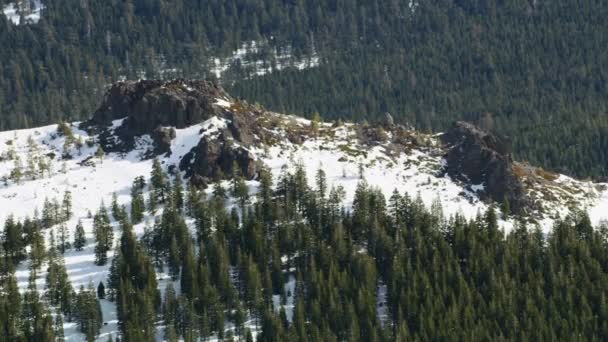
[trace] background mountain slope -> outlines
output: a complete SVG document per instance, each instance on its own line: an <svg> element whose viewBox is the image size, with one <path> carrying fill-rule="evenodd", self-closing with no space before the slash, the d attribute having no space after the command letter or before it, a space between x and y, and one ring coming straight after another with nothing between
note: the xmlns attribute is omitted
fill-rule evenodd
<svg viewBox="0 0 608 342"><path fill-rule="evenodd" d="M219 76L234 95L258 102L278 111L309 115L320 111L326 117L374 121L387 110L400 122L408 122L423 130L442 131L455 119L475 121L513 139L515 156L547 168L583 177L604 177L608 168L607 76L606 72L608 36L604 22L608 9L601 1L529 1L525 0L491 1L282 1L275 0L179 1L147 0L113 1L47 0L39 23L16 25L0 14L0 45L6 47L0 51L0 129L20 128L53 123L61 119L80 120L94 109L105 86L120 77L214 77L217 73L216 58L233 66ZM293 61L307 60L314 56L320 62L310 69L285 68L260 76L239 59L228 59L239 49L256 41L260 47L253 58L271 65L286 56Z"/></svg>

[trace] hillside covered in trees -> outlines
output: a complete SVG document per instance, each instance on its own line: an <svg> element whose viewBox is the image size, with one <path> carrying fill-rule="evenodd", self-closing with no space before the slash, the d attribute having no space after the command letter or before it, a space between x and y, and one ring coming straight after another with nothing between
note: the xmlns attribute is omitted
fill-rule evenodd
<svg viewBox="0 0 608 342"><path fill-rule="evenodd" d="M423 130L442 131L455 119L474 121L512 139L517 158L575 176L605 177L608 164L608 135L606 66L608 56L603 46L608 46L605 21L608 9L601 1L460 0L456 1L371 1L191 0L67 1L42 0L44 7L39 22L16 25L0 14L0 90L0 129L30 127L66 120L85 120L97 105L105 86L120 78L216 77L216 58L224 60L250 41L258 42L255 58L265 65L277 64L280 55L296 59L314 56L319 59L313 68L285 67L263 75L251 71L239 59L230 59L230 71L221 74L221 80L234 94L282 112L309 114L318 112L328 119L341 118L375 121L387 110L400 122L412 124ZM0 0L1 8L16 1Z"/></svg>
<svg viewBox="0 0 608 342"><path fill-rule="evenodd" d="M427 209L421 199L396 192L388 199L363 178L359 180L352 211L344 210L341 188L329 187L323 169L317 170L315 187L306 186L306 173L300 165L277 180L267 171L261 171L259 192L250 195L237 175L227 188L217 182L209 197L190 186L185 191L179 177L173 181L156 160L150 178L139 177L132 183L130 208L113 203L109 209L102 204L93 217L94 239L88 242L77 225L73 237L65 234L65 222L70 218L72 205L69 196L55 206L49 203L40 214L21 221L10 218L5 223L0 246L0 341L55 341L65 337L64 323L74 323L88 342L97 339L104 320L99 301L116 304L119 332L103 335L103 340L152 341L155 337L173 341L221 340L270 341L425 341L439 338L463 340L554 340L561 339L601 341L608 335L608 228L604 225L595 229L583 211L556 223L550 235L522 222L507 235L499 228L497 213L493 207L473 220L443 216L440 204ZM73 249L80 252L85 244L95 244L95 264L106 266L108 250L114 249L109 276L98 283L75 290L68 279L63 255ZM30 272L26 293L19 294L15 268L28 257ZM156 220L138 238L132 226L157 211ZM36 289L36 276L44 264L47 269L43 294ZM158 273L169 274L161 295L157 280ZM112 226L119 228L119 238L113 246ZM228 197L235 198L238 204L227 210ZM41 237L50 232L51 241Z"/></svg>
<svg viewBox="0 0 608 342"><path fill-rule="evenodd" d="M206 81L148 81L115 83L90 121L0 133L0 341L307 341L558 340L603 341L608 335L608 258L608 184L579 181L512 160L505 141L462 121L441 136L421 133L394 122L389 115L378 125L312 120L281 114L232 98L221 87Z"/></svg>

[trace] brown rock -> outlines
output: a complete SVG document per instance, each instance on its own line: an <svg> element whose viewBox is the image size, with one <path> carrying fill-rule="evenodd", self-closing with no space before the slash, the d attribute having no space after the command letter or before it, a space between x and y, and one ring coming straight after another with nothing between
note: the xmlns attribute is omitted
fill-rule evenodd
<svg viewBox="0 0 608 342"><path fill-rule="evenodd" d="M512 166L513 162L508 142L504 139L485 132L471 124L463 122L457 122L442 136L442 140L448 149L445 158L447 162L447 173L452 177L471 184L485 184L484 195L499 203L509 202L512 212L520 213L531 207L531 202L525 193L523 184L513 171Z"/></svg>

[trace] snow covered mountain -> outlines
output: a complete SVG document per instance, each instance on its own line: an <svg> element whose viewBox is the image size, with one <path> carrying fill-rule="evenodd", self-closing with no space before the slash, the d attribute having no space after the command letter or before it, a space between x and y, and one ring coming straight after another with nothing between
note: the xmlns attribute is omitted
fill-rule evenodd
<svg viewBox="0 0 608 342"><path fill-rule="evenodd" d="M238 172L246 178L250 193L256 193L259 184L256 176L261 168L268 168L276 179L299 164L304 166L312 186L318 168L325 170L328 185L343 188L347 205L352 203L357 185L364 178L370 186L379 188L388 199L394 191L420 197L426 205L441 208L446 215L460 214L472 218L487 209L492 201L499 202L499 207L540 225L545 232L549 232L554 219L568 215L571 206L586 207L595 225L608 216L608 187L604 184L580 181L513 161L499 139L461 122L444 134L428 135L394 123L388 114L381 123L370 125L312 120L272 112L231 97L220 88L205 82L176 80L171 82L147 81L118 83L109 90L100 108L89 122L64 124L0 133L0 224L11 215L18 218L38 216L46 203L60 202L68 191L72 197L74 215L66 224L72 237L78 220L84 224L87 243L82 251L70 251L65 254L66 267L74 288L108 279L108 266L95 266L91 212L96 212L101 203L110 204L115 196L119 205L129 205L131 184L137 176L149 177L156 157L168 172L177 174L210 192L212 183L223 182L227 187L231 174ZM101 300L105 324L99 338L104 341L118 330L114 303ZM19 288L25 289L29 277L28 262L23 262L17 272ZM83 340L74 323L65 323L66 338L71 341ZM142 223L135 226L135 233L141 235L155 220L149 213ZM514 226L515 217L504 215L500 223L507 232ZM166 274L159 273L161 291L170 280ZM40 273L37 284L41 291L44 286L44 273ZM113 222L115 239L119 238L117 222ZM235 205L235 200L229 200L227 205ZM50 239L50 229L44 233Z"/></svg>

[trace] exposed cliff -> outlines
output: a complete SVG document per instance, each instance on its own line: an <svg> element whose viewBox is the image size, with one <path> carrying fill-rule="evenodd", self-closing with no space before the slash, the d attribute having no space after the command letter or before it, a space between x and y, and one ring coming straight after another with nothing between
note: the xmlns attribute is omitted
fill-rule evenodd
<svg viewBox="0 0 608 342"><path fill-rule="evenodd" d="M487 197L498 203L508 202L511 209L514 213L520 213L531 207L531 202L527 196L522 182L513 170L513 163L509 143L504 139L492 134L483 131L474 125L464 122L456 122L450 129L441 136L447 150L445 157L447 163L446 170L451 177L465 182L469 184L483 186L482 195Z"/></svg>

